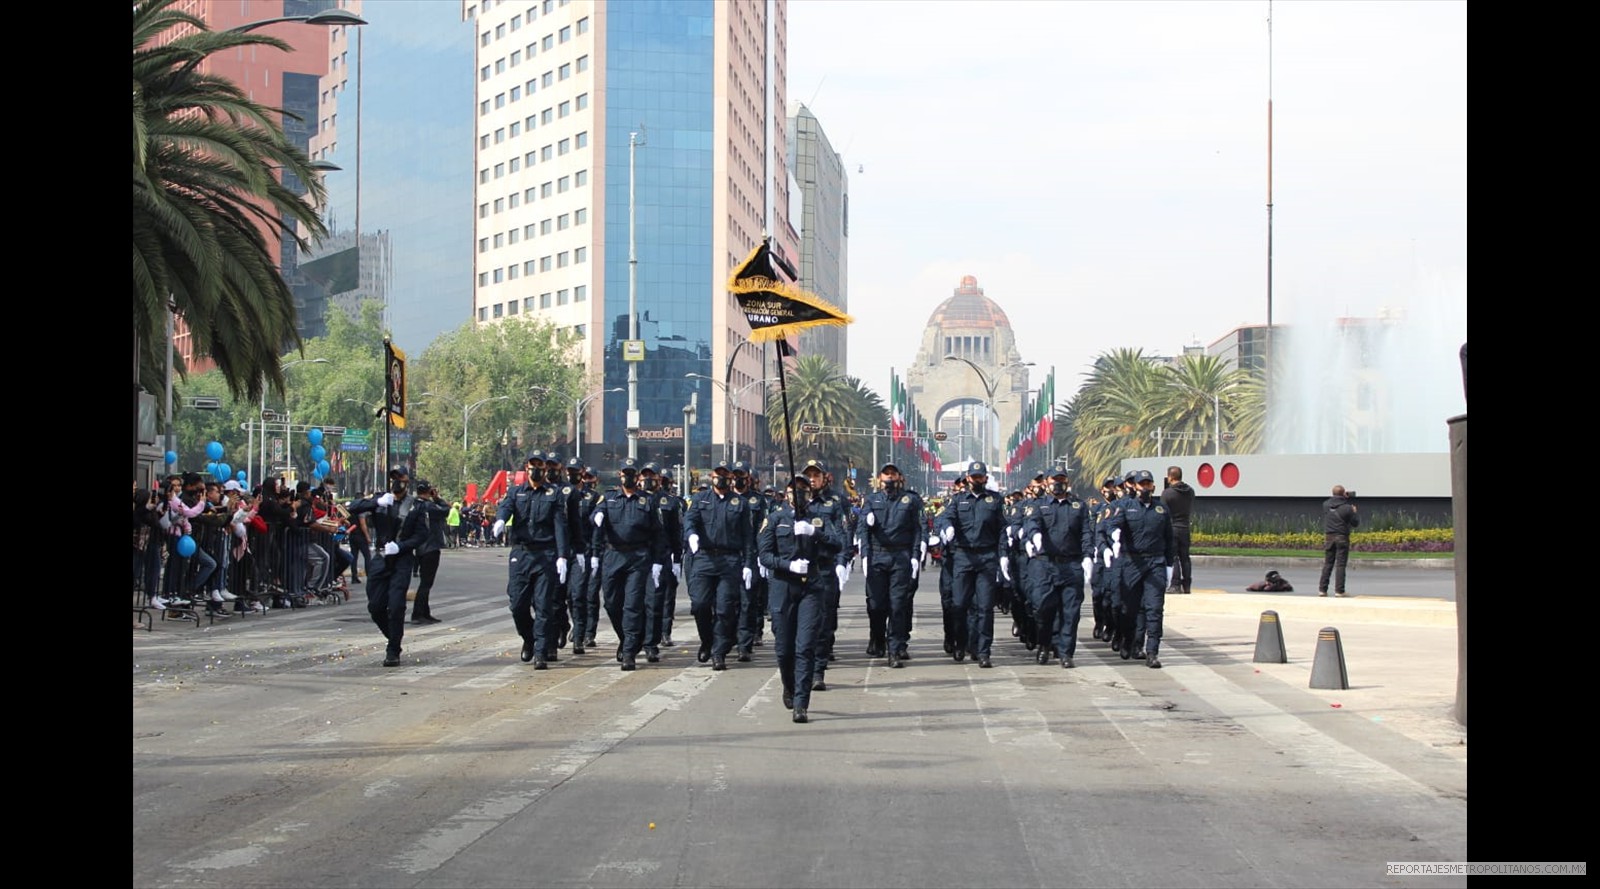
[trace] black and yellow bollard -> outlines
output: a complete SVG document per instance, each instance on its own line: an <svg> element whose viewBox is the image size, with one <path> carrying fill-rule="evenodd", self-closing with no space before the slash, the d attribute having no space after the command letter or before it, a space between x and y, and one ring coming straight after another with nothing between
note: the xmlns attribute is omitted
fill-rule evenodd
<svg viewBox="0 0 1600 889"><path fill-rule="evenodd" d="M1270 610L1261 613L1253 663L1273 663L1282 664L1288 662L1282 629L1277 612Z"/></svg>
<svg viewBox="0 0 1600 889"><path fill-rule="evenodd" d="M1339 632L1336 628L1324 627L1319 631L1317 645L1311 673L1310 687L1317 689L1330 689L1345 690L1349 689L1347 672Z"/></svg>

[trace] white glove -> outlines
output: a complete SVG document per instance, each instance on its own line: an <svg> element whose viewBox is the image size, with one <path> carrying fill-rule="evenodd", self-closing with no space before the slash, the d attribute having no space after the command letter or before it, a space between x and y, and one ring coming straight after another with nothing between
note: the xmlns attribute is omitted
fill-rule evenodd
<svg viewBox="0 0 1600 889"><path fill-rule="evenodd" d="M939 545L939 537L935 535L930 534L927 540L927 544L926 545L930 547Z"/></svg>
<svg viewBox="0 0 1600 889"><path fill-rule="evenodd" d="M1119 526L1118 528L1114 528L1111 534L1111 538L1115 546L1120 546L1121 529Z"/></svg>
<svg viewBox="0 0 1600 889"><path fill-rule="evenodd" d="M1035 544L1030 540L1025 545L1025 549L1027 554L1030 558L1036 555Z"/></svg>
<svg viewBox="0 0 1600 889"><path fill-rule="evenodd" d="M691 553L694 554L698 553L699 545L699 535L691 533L688 538L688 545Z"/></svg>
<svg viewBox="0 0 1600 889"><path fill-rule="evenodd" d="M758 568L760 575L764 580L770 578L770 573L769 569L765 566L758 566Z"/></svg>
<svg viewBox="0 0 1600 889"><path fill-rule="evenodd" d="M742 570L742 578L745 590L749 590L752 586L752 570L747 567Z"/></svg>
<svg viewBox="0 0 1600 889"><path fill-rule="evenodd" d="M556 561L556 566L558 578L558 582L565 584L568 571L568 564L566 558L558 558Z"/></svg>
<svg viewBox="0 0 1600 889"><path fill-rule="evenodd" d="M589 559L589 567L591 572L598 571L599 569L599 558L592 555Z"/></svg>
<svg viewBox="0 0 1600 889"><path fill-rule="evenodd" d="M911 577L913 580L917 579L920 567L920 561L916 558L910 558L911 570Z"/></svg>
<svg viewBox="0 0 1600 889"><path fill-rule="evenodd" d="M866 525L870 527L875 526L875 513L868 511L866 518Z"/></svg>
<svg viewBox="0 0 1600 889"><path fill-rule="evenodd" d="M812 536L815 532L815 527L808 522L802 521L797 521L794 526L794 533L798 536Z"/></svg>
<svg viewBox="0 0 1600 889"><path fill-rule="evenodd" d="M1112 559L1120 558L1120 542L1118 542L1113 544L1111 555Z"/></svg>
<svg viewBox="0 0 1600 889"><path fill-rule="evenodd" d="M1012 526L1008 525L1004 527L1006 536L1008 542L1012 541L1014 536L1014 530Z"/></svg>
<svg viewBox="0 0 1600 889"><path fill-rule="evenodd" d="M492 536L496 538L500 537L502 534L506 525L505 520L497 519L492 527Z"/></svg>
<svg viewBox="0 0 1600 889"><path fill-rule="evenodd" d="M395 495L391 492L386 492L379 496L376 501L378 506L383 507L388 507L394 504L395 500Z"/></svg>
<svg viewBox="0 0 1600 889"><path fill-rule="evenodd" d="M800 575L806 575L809 571L810 563L810 559L797 559L790 562L788 567L791 572Z"/></svg>
<svg viewBox="0 0 1600 889"><path fill-rule="evenodd" d="M681 577L681 562L675 561L670 563L669 568L674 578L678 578Z"/></svg>
<svg viewBox="0 0 1600 889"><path fill-rule="evenodd" d="M1105 568L1109 569L1112 563L1113 557L1111 550L1107 549L1102 551L1103 563Z"/></svg>
<svg viewBox="0 0 1600 889"><path fill-rule="evenodd" d="M948 526L943 529L940 536L948 544L953 540L955 533L953 526Z"/></svg>
<svg viewBox="0 0 1600 889"><path fill-rule="evenodd" d="M592 513L592 521L596 528L602 528L605 521L605 511L597 510Z"/></svg>
<svg viewBox="0 0 1600 889"><path fill-rule="evenodd" d="M1175 570L1173 566L1166 567L1166 588L1171 588Z"/></svg>
<svg viewBox="0 0 1600 889"><path fill-rule="evenodd" d="M1008 557L1002 556L1000 559L1000 570L1002 575L1006 581L1011 581L1009 566L1010 561Z"/></svg>
<svg viewBox="0 0 1600 889"><path fill-rule="evenodd" d="M651 576L653 585L659 585L660 577L663 567L661 563L656 563L652 565Z"/></svg>
<svg viewBox="0 0 1600 889"><path fill-rule="evenodd" d="M835 573L842 588L847 583L849 576L849 566L836 566Z"/></svg>
<svg viewBox="0 0 1600 889"><path fill-rule="evenodd" d="M397 543L391 541L385 545L382 552L386 556L393 556L399 553L400 549Z"/></svg>
<svg viewBox="0 0 1600 889"><path fill-rule="evenodd" d="M1032 536L1031 542L1035 552L1043 552L1043 545L1042 532L1035 532Z"/></svg>
<svg viewBox="0 0 1600 889"><path fill-rule="evenodd" d="M1093 560L1089 557L1085 557L1082 561L1082 566L1085 583L1090 581L1092 577Z"/></svg>

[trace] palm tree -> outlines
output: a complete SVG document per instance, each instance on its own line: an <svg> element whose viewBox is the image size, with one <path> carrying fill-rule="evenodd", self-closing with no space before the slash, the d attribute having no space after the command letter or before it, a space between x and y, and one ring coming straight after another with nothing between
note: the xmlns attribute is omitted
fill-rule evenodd
<svg viewBox="0 0 1600 889"><path fill-rule="evenodd" d="M1073 398L1069 408L1073 421L1080 475L1097 479L1116 472L1124 458L1155 454L1154 440L1150 436L1158 424L1163 402L1163 381L1156 365L1139 350L1121 349L1098 357L1086 383Z"/></svg>
<svg viewBox="0 0 1600 889"><path fill-rule="evenodd" d="M282 390L279 355L300 345L292 296L268 245L290 235L304 247L326 233L315 209L324 196L307 156L287 141L280 122L283 111L254 103L235 83L197 70L214 53L243 46L265 46L289 52L285 42L259 34L209 30L201 18L170 8L176 0L141 0L133 5L133 306L135 347L143 380L162 379L166 317L170 306L191 330L196 352L212 357L234 395L257 398L265 384ZM293 175L306 184L309 202L282 184L281 175Z"/></svg>
<svg viewBox="0 0 1600 889"><path fill-rule="evenodd" d="M794 362L786 372L788 419L796 427L793 441L795 457L800 460L817 457L829 463L842 478L841 468L853 462L864 464L866 460L856 460L863 441L869 449L870 442L838 434L802 435L799 430L800 425L812 423L832 427L861 427L887 423L887 415L879 398L874 414L872 402L857 380L844 376L833 362L820 355L805 355ZM788 433L783 412L783 395L777 386L772 386L769 398L769 428L773 446L781 453L787 454Z"/></svg>

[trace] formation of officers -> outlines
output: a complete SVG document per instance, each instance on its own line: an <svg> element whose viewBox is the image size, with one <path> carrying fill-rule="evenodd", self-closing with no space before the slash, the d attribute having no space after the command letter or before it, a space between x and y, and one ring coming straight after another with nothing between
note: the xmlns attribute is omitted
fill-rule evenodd
<svg viewBox="0 0 1600 889"><path fill-rule="evenodd" d="M943 558L939 579L946 654L990 668L996 608L1013 616L1012 634L1043 664L1072 668L1085 590L1090 590L1095 638L1158 669L1164 592L1171 583L1174 529L1149 472L1130 472L1121 483L1107 478L1098 498L1085 501L1073 494L1067 469L1037 476L1027 489L1008 496L989 489L986 465L974 461L935 516L893 463L886 463L857 511L842 494L822 460L808 460L784 491L761 490L745 462L717 463L706 486L686 499L677 493L672 474L652 462L622 461L615 488L600 490L596 475L578 459L535 453L526 460L526 479L500 501L493 530L511 543L507 595L524 662L542 671L569 643L575 656L593 648L602 606L618 641L615 657L624 672L660 660L660 648L670 647L679 583L686 585L699 645L696 660L718 672L730 661L750 662L769 619L786 705L796 723L807 723L812 692L827 690L826 671L834 656L840 596L859 555L865 575L870 655L897 669L909 658L913 597L929 554Z"/></svg>

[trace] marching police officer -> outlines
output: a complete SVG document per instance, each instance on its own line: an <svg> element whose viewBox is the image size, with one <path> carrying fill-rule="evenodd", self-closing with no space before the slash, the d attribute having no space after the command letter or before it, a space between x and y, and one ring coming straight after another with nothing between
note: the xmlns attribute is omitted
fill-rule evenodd
<svg viewBox="0 0 1600 889"><path fill-rule="evenodd" d="M940 569L939 586L944 634L943 648L946 654L954 654L958 640L965 640L965 613L956 611L953 602L953 585L952 548L944 543L944 534L950 525L942 508L933 520L933 533L928 545L940 547ZM954 481L945 506L952 499L968 490L965 476Z"/></svg>
<svg viewBox="0 0 1600 889"><path fill-rule="evenodd" d="M1092 511L1094 540L1091 556L1100 567L1093 571L1091 584L1092 596L1092 611L1094 622L1093 639L1111 642L1114 633L1115 617L1108 590L1108 571L1101 562L1102 548L1109 533L1110 504L1116 499L1118 483L1116 477L1107 477L1101 484L1099 498L1090 501Z"/></svg>
<svg viewBox="0 0 1600 889"><path fill-rule="evenodd" d="M688 582L692 612L699 632L700 642L698 657L700 663L711 662L713 670L726 670L726 655L733 649L739 629L738 622L741 597L753 584L756 566L756 528L751 523L751 511L747 499L734 491L731 468L726 461L719 461L712 470L710 490L699 493L691 502L684 523L684 543L694 558Z"/></svg>
<svg viewBox="0 0 1600 889"><path fill-rule="evenodd" d="M1003 553L1005 516L1002 497L987 487L988 473L985 463L973 460L966 470L970 490L953 496L944 511L945 523L941 537L953 552L950 561L953 569L952 586L952 608L966 619L958 625L958 635L953 658L960 663L970 652L983 668L993 667L990 657L993 639L995 588L999 576L1010 579L1009 558Z"/></svg>
<svg viewBox="0 0 1600 889"><path fill-rule="evenodd" d="M1059 656L1063 668L1072 668L1085 583L1092 575L1094 524L1084 503L1071 493L1069 471L1063 467L1051 471L1044 501L1032 506L1022 532L1025 547L1032 555L1030 564L1035 568L1034 607L1037 618L1037 663L1048 664L1052 647Z"/></svg>
<svg viewBox="0 0 1600 889"><path fill-rule="evenodd" d="M817 649L828 588L823 578L830 575L836 558L819 554L819 549L843 549L847 542L838 536L838 525L811 511L812 486L801 476L790 481L790 503L778 503L768 514L758 534L758 559L769 575L769 597L775 654L783 687L782 698L795 723L806 723L814 673L822 658Z"/></svg>
<svg viewBox="0 0 1600 889"><path fill-rule="evenodd" d="M1145 659L1148 667L1159 670L1161 664L1157 656L1161 638L1165 591L1172 580L1175 546L1170 514L1154 492L1154 477L1147 469L1135 472L1136 497L1122 502L1122 507L1113 519L1115 529L1119 530L1124 562L1122 585L1124 598L1131 608L1137 608L1142 619L1133 640L1124 642L1123 657L1127 658L1129 645L1138 648L1134 655Z"/></svg>
<svg viewBox="0 0 1600 889"><path fill-rule="evenodd" d="M669 562L647 590L643 650L649 663L660 662L659 648L662 638L667 596L670 586L675 584L682 556L682 519L677 500L668 494L663 484L661 467L655 461L645 463L640 472L641 485L646 494L654 500L654 508L664 533Z"/></svg>
<svg viewBox="0 0 1600 889"><path fill-rule="evenodd" d="M619 467L621 489L607 494L595 508L590 521L596 528L594 547L603 551L601 571L604 605L618 639L617 659L623 671L635 671L637 655L643 648L646 595L650 585L657 583L668 559L668 549L653 498L642 491L639 463L633 458L626 458Z"/></svg>
<svg viewBox="0 0 1600 889"><path fill-rule="evenodd" d="M569 552L568 495L546 480L546 460L536 451L526 458L526 481L509 492L499 505L493 530L497 538L507 529L509 520L511 552L509 556L507 594L515 628L522 639L521 659L523 663L533 662L536 670L546 670L556 628L553 620L558 590L565 592L568 564L565 553Z"/></svg>
<svg viewBox="0 0 1600 889"><path fill-rule="evenodd" d="M765 611L766 579L759 567L751 584L741 590L736 647L738 651L737 659L741 662L751 661L754 646L762 635ZM745 461L735 461L731 466L733 492L745 500L751 522L752 538L759 529L768 511L767 498L760 496L753 487L753 476Z"/></svg>
<svg viewBox="0 0 1600 889"><path fill-rule="evenodd" d="M593 509L599 505L606 495L598 486L598 474L591 466L584 464L581 477L584 488L593 493L593 499L586 522L588 541L587 551L579 556L586 557L587 569L582 584L586 619L583 631L579 636L585 649L594 649L597 645L596 635L602 610L601 599L602 574L600 561L604 551L604 535L595 533L592 520Z"/></svg>
<svg viewBox="0 0 1600 889"><path fill-rule="evenodd" d="M661 501L658 512L662 519L672 557L668 570L662 574L660 611L659 620L650 636L650 648L672 647L671 631L674 619L680 579L685 579L682 547L683 523L687 502L677 493L674 476L670 470L663 469L660 475Z"/></svg>
<svg viewBox="0 0 1600 889"><path fill-rule="evenodd" d="M598 496L593 484L592 476L586 481L584 477L584 464L575 456L566 462L567 487L571 489L570 525L568 541L570 549L566 595L571 624L572 651L574 655L583 655L597 615L590 613L588 592L591 576L588 554L592 543L593 527L590 521Z"/></svg>
<svg viewBox="0 0 1600 889"><path fill-rule="evenodd" d="M823 461L811 458L801 471L811 488L811 500L808 506L808 514L822 519L830 527L830 533L818 541L817 555L825 562L821 580L825 587L823 622L818 641L816 669L812 684L812 691L826 691L825 674L828 663L834 659L834 645L837 628L837 616L842 586L848 581L852 559L846 515L847 507L844 500L830 488L832 477Z"/></svg>
<svg viewBox="0 0 1600 889"><path fill-rule="evenodd" d="M572 485L564 482L564 462L559 452L549 451L544 454L545 482L549 487L560 491L563 499L563 516L568 528L568 548L557 555L567 560L569 576L575 555L574 548L578 536L572 530L578 519L578 497L580 492ZM565 647L572 624L568 603L566 579L562 579L553 592L546 641L546 660L553 662L558 660L558 650Z"/></svg>
<svg viewBox="0 0 1600 889"><path fill-rule="evenodd" d="M903 667L902 660L907 657L913 598L922 557L924 504L919 492L906 489L903 474L892 461L880 467L879 488L865 498L862 518L857 527L858 546L862 556L867 589L868 615L872 639L884 647L876 650L876 656L886 656L890 668Z"/></svg>
<svg viewBox="0 0 1600 889"><path fill-rule="evenodd" d="M406 608L406 593L415 565L415 549L426 541L427 526L417 508L417 498L409 493L410 475L404 467L396 467L389 472L389 490L378 497L357 501L349 509L352 516L366 515L374 546L381 558L381 565L374 570L369 564L367 588L369 614L385 636L387 644L383 667L400 667Z"/></svg>

